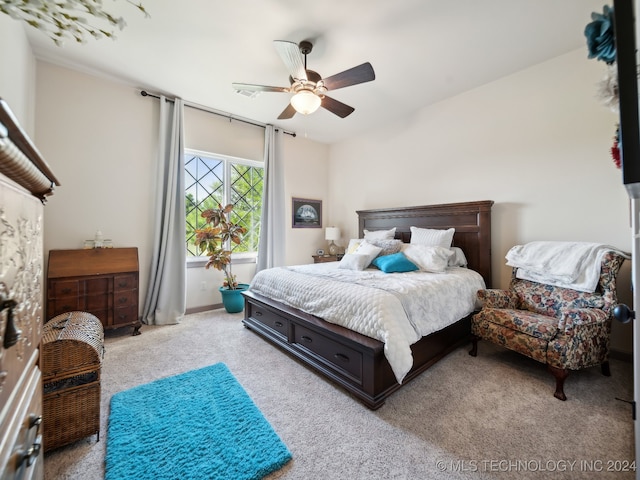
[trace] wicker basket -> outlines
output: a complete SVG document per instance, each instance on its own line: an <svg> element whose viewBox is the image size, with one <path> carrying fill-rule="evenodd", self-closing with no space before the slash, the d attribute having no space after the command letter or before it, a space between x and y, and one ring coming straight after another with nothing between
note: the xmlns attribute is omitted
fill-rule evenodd
<svg viewBox="0 0 640 480"><path fill-rule="evenodd" d="M96 434L99 441L100 419L100 372L104 349L103 325L98 318L87 312L74 311L58 315L44 325L41 347L41 364L44 386L43 409L43 431L45 451L73 442L89 435Z"/></svg>

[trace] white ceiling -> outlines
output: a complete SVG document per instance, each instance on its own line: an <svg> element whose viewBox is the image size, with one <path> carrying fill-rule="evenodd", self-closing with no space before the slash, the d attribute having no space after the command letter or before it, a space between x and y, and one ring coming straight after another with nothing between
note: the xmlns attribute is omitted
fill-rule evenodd
<svg viewBox="0 0 640 480"><path fill-rule="evenodd" d="M37 58L90 73L118 80L153 93L162 93L245 118L273 124L320 142L333 143L377 126L410 116L417 109L576 49L586 47L583 31L593 11L602 12L603 0L327 0L320 2L293 0L230 1L214 0L140 0L151 16L147 18L125 0L104 3L105 10L125 18L128 27L116 33L117 39L89 39L84 45L68 41L59 48L45 35L30 27L26 28ZM309 116L297 115L291 120L276 120L290 99L287 93L262 93L253 99L234 93L232 82L250 83L275 86L289 86L288 73L273 45L273 40L312 41L314 48L308 58L308 67L326 77L368 61L372 64L376 73L375 81L329 92L332 97L355 108L355 112L343 120L323 108Z"/></svg>

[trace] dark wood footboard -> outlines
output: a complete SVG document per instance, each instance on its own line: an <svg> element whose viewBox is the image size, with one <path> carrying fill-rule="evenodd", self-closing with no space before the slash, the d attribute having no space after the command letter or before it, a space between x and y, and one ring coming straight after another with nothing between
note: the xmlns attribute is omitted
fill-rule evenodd
<svg viewBox="0 0 640 480"><path fill-rule="evenodd" d="M401 385L397 383L395 376L384 354L384 346L382 342L330 323L249 291L243 293L245 297L245 315L243 322L245 326L301 361L307 366L344 388L371 409L376 409L383 405L387 397L424 371L458 346L468 341L470 333L470 321L468 317L442 330L423 338L411 347L415 364Z"/></svg>

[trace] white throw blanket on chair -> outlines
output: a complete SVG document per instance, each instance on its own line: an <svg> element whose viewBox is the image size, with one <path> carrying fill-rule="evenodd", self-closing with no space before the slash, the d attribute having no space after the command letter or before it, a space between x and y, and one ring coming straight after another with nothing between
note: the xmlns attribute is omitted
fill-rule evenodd
<svg viewBox="0 0 640 480"><path fill-rule="evenodd" d="M581 242L537 241L522 245L513 246L506 255L507 265L518 269L516 274L517 278L524 279L585 292L594 292L598 284L603 256L607 252L612 251L630 259L629 255L612 246L595 243Z"/></svg>

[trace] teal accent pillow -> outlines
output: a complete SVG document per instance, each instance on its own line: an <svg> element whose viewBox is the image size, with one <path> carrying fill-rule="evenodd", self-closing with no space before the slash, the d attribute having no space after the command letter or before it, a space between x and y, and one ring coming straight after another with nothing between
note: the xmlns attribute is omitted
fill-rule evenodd
<svg viewBox="0 0 640 480"><path fill-rule="evenodd" d="M374 265L382 271L388 273L409 272L418 270L419 268L406 257L402 252L399 252L394 254L376 257L372 263Z"/></svg>

